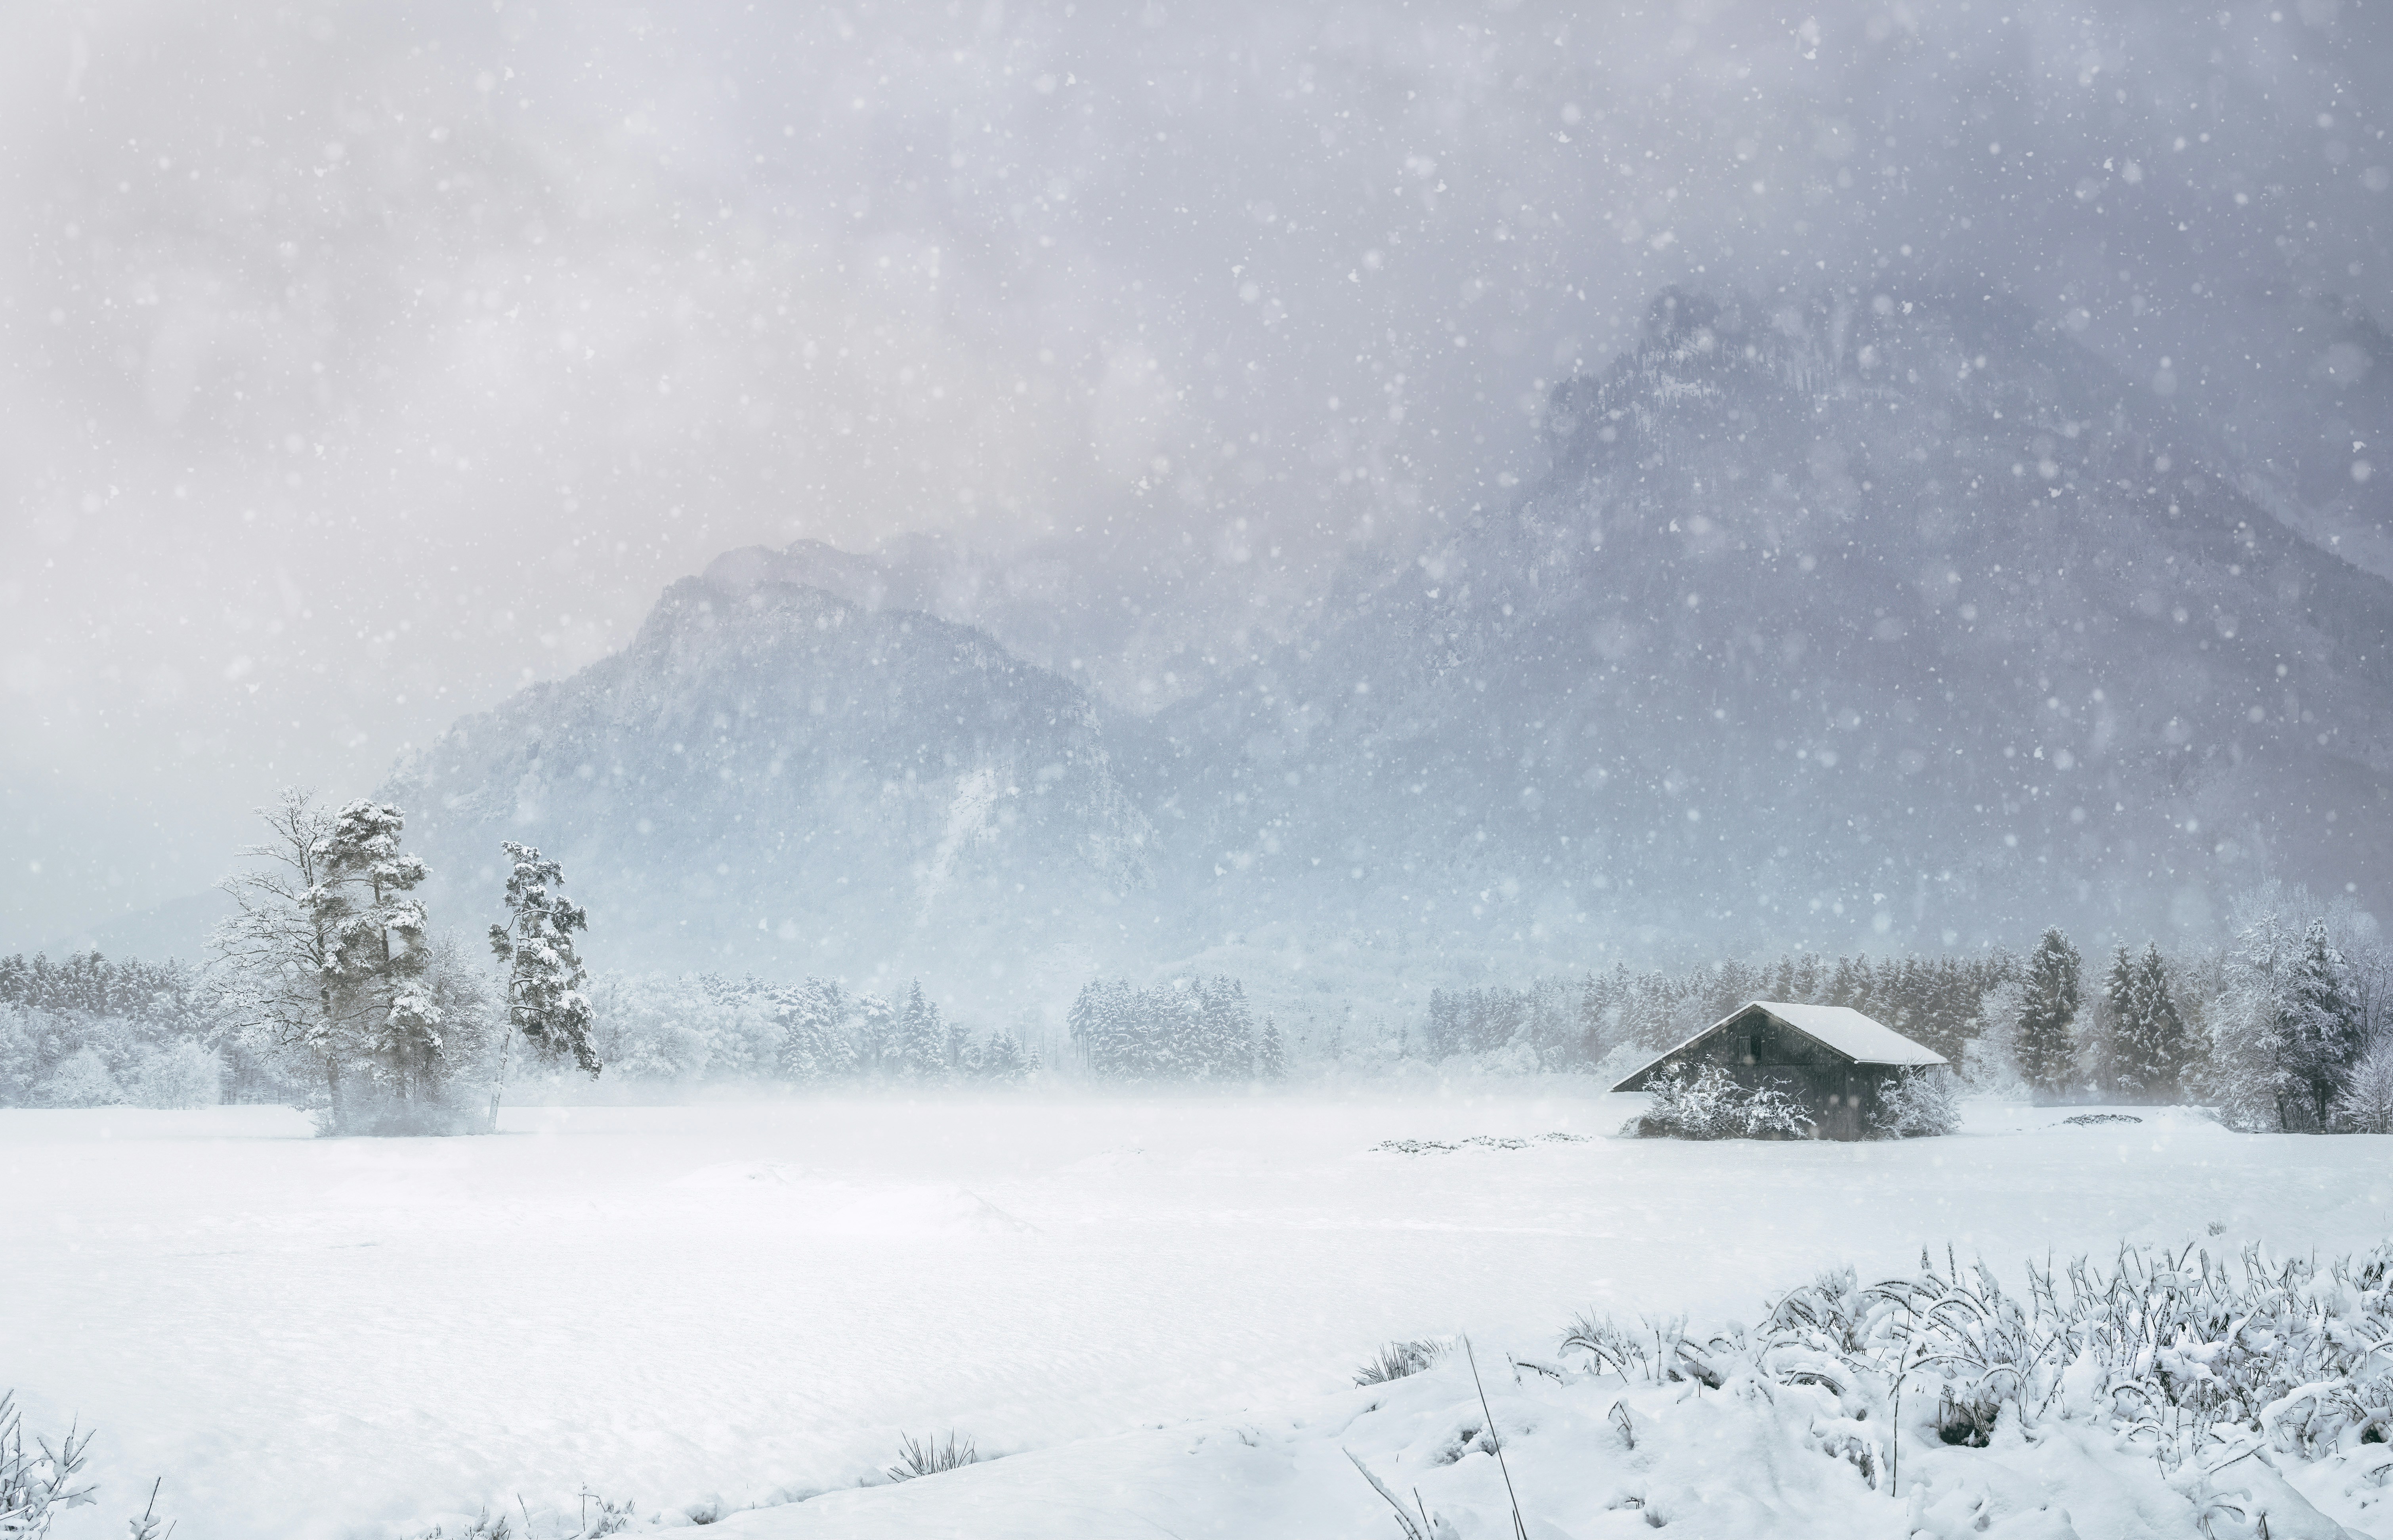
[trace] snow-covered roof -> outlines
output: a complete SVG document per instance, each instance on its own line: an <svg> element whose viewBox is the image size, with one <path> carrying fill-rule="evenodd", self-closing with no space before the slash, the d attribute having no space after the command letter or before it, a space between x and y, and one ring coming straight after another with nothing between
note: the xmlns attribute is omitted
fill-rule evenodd
<svg viewBox="0 0 2393 1540"><path fill-rule="evenodd" d="M1744 1010L1758 1006L1781 1021L1860 1064L1916 1066L1946 1064L1944 1057L1851 1008L1757 1000Z"/></svg>
<svg viewBox="0 0 2393 1540"><path fill-rule="evenodd" d="M1654 1056L1613 1089L1620 1090L1668 1058L1699 1042L1752 1010L1762 1010L1784 1024L1860 1064L1919 1067L1947 1064L1946 1058L1851 1008L1772 1001L1751 1001L1695 1035Z"/></svg>

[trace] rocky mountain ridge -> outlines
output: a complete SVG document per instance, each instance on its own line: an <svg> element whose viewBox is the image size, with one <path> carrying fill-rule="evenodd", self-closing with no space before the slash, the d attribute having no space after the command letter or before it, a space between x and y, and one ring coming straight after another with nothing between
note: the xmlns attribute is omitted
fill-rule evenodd
<svg viewBox="0 0 2393 1540"><path fill-rule="evenodd" d="M641 956L849 973L915 966L1011 997L1103 965L1138 971L1208 959L1257 973L1421 977L1586 967L1681 950L1978 946L2062 922L2088 941L2206 926L2228 893L2270 876L2374 894L2393 851L2393 587L2272 517L2230 448L2018 307L1970 296L1824 295L1771 303L1663 294L1637 345L1600 374L1557 386L1547 413L1550 469L1512 502L1452 514L1402 568L1357 567L1287 640L1252 639L1215 680L1146 718L1102 703L1059 655L1086 653L1065 603L1097 613L1066 568L993 593L953 551L874 560L812 546L733 554L673 589L624 654L464 722L393 780L435 865L471 875L507 836L553 846ZM1057 668L1025 662L984 632L932 616L1050 610Z"/></svg>

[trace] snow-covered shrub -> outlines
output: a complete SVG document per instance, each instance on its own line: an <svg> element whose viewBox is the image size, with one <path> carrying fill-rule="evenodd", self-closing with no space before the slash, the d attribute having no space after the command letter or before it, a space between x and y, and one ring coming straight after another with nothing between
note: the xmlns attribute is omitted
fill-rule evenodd
<svg viewBox="0 0 2393 1540"><path fill-rule="evenodd" d="M1880 1364L1925 1369L1968 1431L1983 1435L2000 1416L2029 1428L2046 1416L2089 1419L2175 1466L2222 1442L2315 1456L2339 1442L2393 1428L2393 1366L2381 1347L2393 1333L2393 1245L2321 1267L2309 1259L2272 1261L2256 1246L2232 1263L2189 1246L2176 1254L2159 1247L2125 1248L2109 1271L2079 1259L2061 1271L2030 1269L2025 1295L2006 1292L1989 1270L1923 1267L1917 1275L1872 1286L1871 1354Z"/></svg>
<svg viewBox="0 0 2393 1540"><path fill-rule="evenodd" d="M1650 1078L1647 1089L1651 1101L1648 1110L1631 1124L1628 1130L1643 1137L1675 1137L1693 1139L1729 1138L1733 1131L1729 1104L1740 1088L1717 1065L1706 1064L1691 1077L1680 1064L1665 1066Z"/></svg>
<svg viewBox="0 0 2393 1540"><path fill-rule="evenodd" d="M73 1480L85 1466L92 1434L69 1431L58 1443L36 1437L29 1453L20 1414L15 1409L12 1392L0 1391L0 1534L14 1540L38 1540L49 1533L53 1521L69 1509L93 1503L96 1487L73 1485Z"/></svg>
<svg viewBox="0 0 2393 1540"><path fill-rule="evenodd" d="M415 1540L516 1540L513 1523L503 1512L494 1516L485 1507L472 1520L453 1532L444 1523L438 1523L416 1535Z"/></svg>
<svg viewBox="0 0 2393 1540"><path fill-rule="evenodd" d="M1737 1135L1748 1138L1798 1138L1809 1136L1813 1121L1802 1102L1780 1085L1766 1081L1744 1095L1736 1109L1738 1123Z"/></svg>
<svg viewBox="0 0 2393 1540"><path fill-rule="evenodd" d="M199 1044L186 1041L150 1051L137 1060L127 1089L127 1100L137 1106L163 1109L197 1108L219 1104L223 1069L219 1056Z"/></svg>
<svg viewBox="0 0 2393 1540"><path fill-rule="evenodd" d="M1428 1368L1447 1351L1446 1345L1432 1338L1385 1343L1372 1361L1363 1365L1353 1376L1354 1383L1359 1386L1385 1383L1411 1376Z"/></svg>
<svg viewBox="0 0 2393 1540"><path fill-rule="evenodd" d="M1828 1273L1776 1300L1760 1326L1695 1338L1678 1322L1637 1333L1582 1317L1562 1341L1564 1353L1589 1352L1585 1373L1685 1381L1750 1400L1756 1387L1798 1385L1831 1393L1841 1417L1802 1413L1817 1448L1850 1459L1873 1486L1884 1490L1898 1461L1908 1479L1913 1440L1983 1449L2006 1428L2038 1438L2038 1429L2074 1424L2121 1452L2153 1460L2184 1494L2199 1500L2208 1479L2253 1455L2313 1461L2385 1442L2393 1427L2393 1243L2331 1263L2272 1259L2254 1246L2236 1258L2216 1258L2197 1248L2125 1247L2112 1266L2029 1267L2025 1289L2007 1290L1983 1263L1969 1269L1922 1255L1917 1272L1861 1286L1850 1269Z"/></svg>
<svg viewBox="0 0 2393 1540"><path fill-rule="evenodd" d="M1904 1138L1950 1135L1958 1131L1961 1122L1960 1096L1950 1074L1931 1067L1907 1070L1881 1083L1877 1106L1871 1116L1868 1132L1876 1138Z"/></svg>
<svg viewBox="0 0 2393 1540"><path fill-rule="evenodd" d="M98 1049L87 1047L72 1053L57 1066L38 1089L37 1097L43 1104L54 1107L84 1108L121 1104L126 1097Z"/></svg>
<svg viewBox="0 0 2393 1540"><path fill-rule="evenodd" d="M2356 1064L2334 1107L2340 1125L2359 1133L2393 1133L2393 1036L2380 1038L2373 1047Z"/></svg>
<svg viewBox="0 0 2393 1540"><path fill-rule="evenodd" d="M1648 1084L1653 1102L1647 1113L1632 1123L1629 1130L1641 1137L1673 1137L1697 1140L1805 1137L1813 1122L1801 1102L1772 1082L1746 1089L1717 1064L1706 1063L1691 1077L1679 1064L1664 1067Z"/></svg>
<svg viewBox="0 0 2393 1540"><path fill-rule="evenodd" d="M943 1445L934 1436L920 1440L902 1434L898 1462L887 1468L887 1476L895 1482L953 1470L977 1461L976 1442L968 1437L961 1438L952 1429Z"/></svg>

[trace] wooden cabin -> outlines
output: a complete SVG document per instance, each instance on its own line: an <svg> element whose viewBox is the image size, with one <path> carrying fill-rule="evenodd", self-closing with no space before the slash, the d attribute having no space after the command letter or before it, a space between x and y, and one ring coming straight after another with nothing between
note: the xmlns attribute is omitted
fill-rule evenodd
<svg viewBox="0 0 2393 1540"><path fill-rule="evenodd" d="M1617 1091L1643 1091L1655 1073L1674 1064L1692 1075L1706 1064L1716 1064L1744 1087L1772 1082L1803 1101L1813 1121L1813 1137L1838 1140L1862 1139L1876 1108L1879 1086L1903 1069L1933 1068L1949 1073L1948 1060L1851 1008L1764 1001L1747 1003L1706 1030L1662 1053L1612 1088Z"/></svg>

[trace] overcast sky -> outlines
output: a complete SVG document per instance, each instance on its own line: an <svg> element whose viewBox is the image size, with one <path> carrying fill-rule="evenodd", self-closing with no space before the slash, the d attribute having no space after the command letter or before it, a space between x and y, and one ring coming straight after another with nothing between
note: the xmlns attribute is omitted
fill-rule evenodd
<svg viewBox="0 0 2393 1540"><path fill-rule="evenodd" d="M227 868L251 808L286 782L351 796L459 714L620 647L665 583L735 544L945 530L993 552L1108 522L1139 535L1116 552L1180 547L1293 593L1355 542L1492 495L1536 469L1535 406L1569 370L1600 367L1662 283L1970 286L2014 293L2143 378L2172 350L2221 369L2288 293L2347 293L2386 316L2388 36L2377 5L1766 5L1186 4L801 6L29 4L0 59L0 945L22 946L208 884Z"/></svg>

